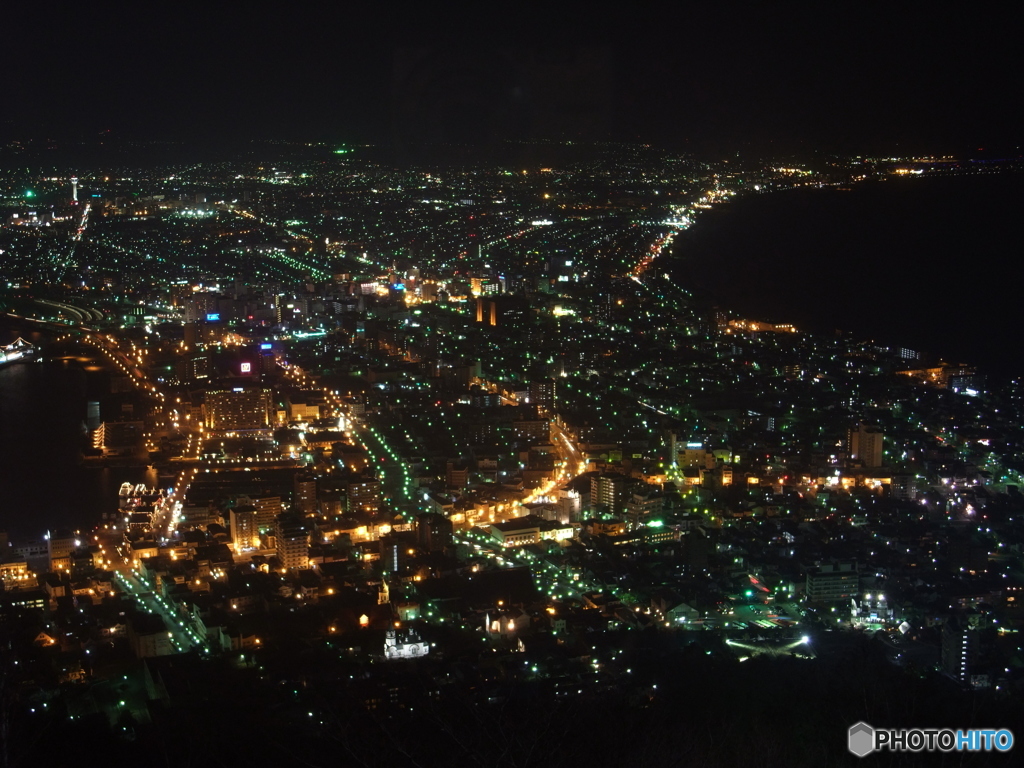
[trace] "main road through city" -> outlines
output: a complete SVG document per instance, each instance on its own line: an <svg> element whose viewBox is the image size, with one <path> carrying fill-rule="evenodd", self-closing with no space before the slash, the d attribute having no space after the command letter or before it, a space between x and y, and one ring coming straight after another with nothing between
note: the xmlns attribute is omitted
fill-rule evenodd
<svg viewBox="0 0 1024 768"><path fill-rule="evenodd" d="M173 646L181 653L203 645L201 638L171 607L167 601L153 590L136 572L126 567L115 571L115 577L126 593L133 597L141 609L161 617L169 632Z"/></svg>

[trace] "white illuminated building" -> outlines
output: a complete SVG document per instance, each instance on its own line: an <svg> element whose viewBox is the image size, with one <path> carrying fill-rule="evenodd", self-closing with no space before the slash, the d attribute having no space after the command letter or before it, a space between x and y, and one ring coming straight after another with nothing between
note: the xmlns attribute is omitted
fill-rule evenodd
<svg viewBox="0 0 1024 768"><path fill-rule="evenodd" d="M389 659L404 659L422 657L429 654L429 643L420 639L415 629L411 628L404 629L391 629L387 631L384 646L384 656Z"/></svg>

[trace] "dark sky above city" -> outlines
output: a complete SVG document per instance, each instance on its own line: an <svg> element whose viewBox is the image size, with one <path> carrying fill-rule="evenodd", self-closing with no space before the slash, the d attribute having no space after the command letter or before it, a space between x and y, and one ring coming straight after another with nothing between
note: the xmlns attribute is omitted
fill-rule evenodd
<svg viewBox="0 0 1024 768"><path fill-rule="evenodd" d="M804 5L731 3L722 7L656 6L638 10L625 4L608 13L591 4L571 10L531 9L509 4L474 7L460 13L366 5L294 3L272 6L233 4L78 4L20 11L4 23L5 84L0 129L4 140L110 135L204 141L261 138L387 143L442 142L484 143L556 138L636 140L686 148L869 151L960 151L981 147L1010 152L1019 143L1022 109L1021 14L996 7L922 5L895 11L886 4Z"/></svg>

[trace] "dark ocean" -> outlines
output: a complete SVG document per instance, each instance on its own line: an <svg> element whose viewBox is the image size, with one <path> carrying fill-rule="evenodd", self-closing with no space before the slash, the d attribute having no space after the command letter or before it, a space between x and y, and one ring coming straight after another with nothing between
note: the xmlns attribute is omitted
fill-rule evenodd
<svg viewBox="0 0 1024 768"><path fill-rule="evenodd" d="M155 474L144 469L112 468L87 468L80 460L82 449L86 444L85 422L89 400L102 401L108 385L107 375L97 360L87 357L49 357L41 362L21 362L0 367L0 530L7 530L14 541L40 537L47 529L67 528L88 530L100 523L102 513L117 509L117 492L122 482L157 482ZM30 343L46 345L46 337L0 320L0 343L7 344L21 334Z"/></svg>
<svg viewBox="0 0 1024 768"><path fill-rule="evenodd" d="M1024 359L1016 330L1024 285L1024 262L1018 243L1023 175L986 174L942 177L915 177L863 183L844 191L832 188L805 189L750 196L711 211L674 242L670 269L681 284L750 319L792 323L803 329L832 333L837 329L884 344L904 346L950 362L968 362L995 376L1024 375Z"/></svg>

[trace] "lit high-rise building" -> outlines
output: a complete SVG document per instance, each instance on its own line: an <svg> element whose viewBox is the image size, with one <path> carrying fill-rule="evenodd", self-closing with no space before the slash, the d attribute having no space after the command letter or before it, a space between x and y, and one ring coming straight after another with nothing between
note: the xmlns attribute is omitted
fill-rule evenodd
<svg viewBox="0 0 1024 768"><path fill-rule="evenodd" d="M258 510L254 505L250 504L236 506L229 511L229 517L230 533L235 551L239 552L259 546L260 538L258 524Z"/></svg>
<svg viewBox="0 0 1024 768"><path fill-rule="evenodd" d="M289 569L304 569L309 567L309 534L305 527L301 518L296 515L288 514L282 514L276 519L275 532L277 556L284 568Z"/></svg>
<svg viewBox="0 0 1024 768"><path fill-rule="evenodd" d="M276 518L281 512L283 507L280 496L265 496L252 501L257 510L257 526L261 532L271 532L274 527L274 522Z"/></svg>
<svg viewBox="0 0 1024 768"><path fill-rule="evenodd" d="M213 431L258 430L268 428L271 403L270 391L262 388L236 388L231 390L210 390L206 392L203 410L206 428Z"/></svg>
<svg viewBox="0 0 1024 768"><path fill-rule="evenodd" d="M555 404L556 389L556 382L551 379L544 379L530 382L528 393L528 403L538 406L538 412L543 415L547 415L553 412Z"/></svg>
<svg viewBox="0 0 1024 768"><path fill-rule="evenodd" d="M310 516L315 514L317 510L317 485L316 478L313 474L307 473L296 474L294 483L295 489L294 505L305 515Z"/></svg>
<svg viewBox="0 0 1024 768"><path fill-rule="evenodd" d="M850 461L858 463L863 467L874 468L883 466L884 461L883 452L883 433L879 427L860 424L858 426L849 430L847 437L847 454Z"/></svg>
<svg viewBox="0 0 1024 768"><path fill-rule="evenodd" d="M362 478L348 483L347 488L347 507L349 512L361 511L365 512L376 511L380 505L380 482L375 479Z"/></svg>
<svg viewBox="0 0 1024 768"><path fill-rule="evenodd" d="M628 478L621 474L604 473L591 478L591 488L590 501L592 510L606 512L613 515L623 512L626 493L626 485Z"/></svg>
<svg viewBox="0 0 1024 768"><path fill-rule="evenodd" d="M962 683L971 683L972 668L978 661L980 639L976 616L951 616L943 627L941 639L941 664L944 672Z"/></svg>
<svg viewBox="0 0 1024 768"><path fill-rule="evenodd" d="M808 571L806 577L806 598L809 603L818 604L847 601L859 593L859 574L856 562L852 561L843 561L822 564Z"/></svg>

